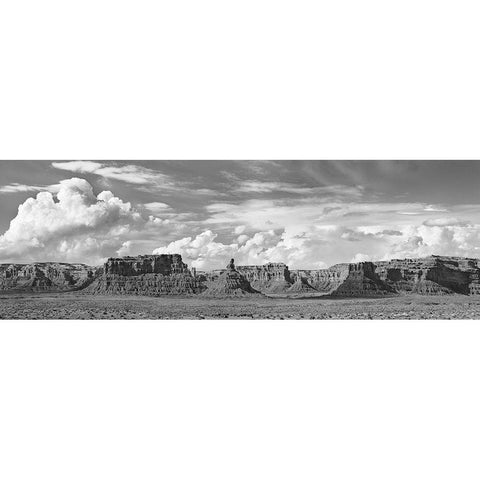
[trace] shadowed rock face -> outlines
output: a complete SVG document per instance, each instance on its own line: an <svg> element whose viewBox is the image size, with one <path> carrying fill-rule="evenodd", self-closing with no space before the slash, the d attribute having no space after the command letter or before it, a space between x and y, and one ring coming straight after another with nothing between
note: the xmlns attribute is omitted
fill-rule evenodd
<svg viewBox="0 0 480 480"><path fill-rule="evenodd" d="M268 263L264 265L242 266L237 266L237 271L243 275L253 288L264 293L281 293L286 291L292 287L294 283L290 276L290 272L287 265L280 263Z"/></svg>
<svg viewBox="0 0 480 480"><path fill-rule="evenodd" d="M170 255L164 254L162 255L149 255L133 257L109 258L104 267L105 274L114 274L126 276L134 276L153 273L165 275L189 273L188 266L182 260L181 254L172 254Z"/></svg>
<svg viewBox="0 0 480 480"><path fill-rule="evenodd" d="M378 295L382 295L394 293L393 289L376 275L375 270L375 265L370 262L363 262L355 264L337 264L327 269L315 270L298 270L292 271L292 277L296 279L303 279L311 287L312 291L318 294L325 295L353 297Z"/></svg>
<svg viewBox="0 0 480 480"><path fill-rule="evenodd" d="M479 261L474 259L451 257L432 256L418 259L407 259L376 262L365 262L357 264L338 264L327 269L317 270L295 270L290 273L292 278L302 277L317 291L325 295L355 297L377 295L415 293L429 295L439 295L456 293L461 294L480 294L480 274Z"/></svg>
<svg viewBox="0 0 480 480"><path fill-rule="evenodd" d="M90 284L98 273L99 269L82 264L74 264L46 262L48 263L16 264L0 264L0 291L6 291L19 292L23 291L38 292L46 292L69 291L81 289Z"/></svg>
<svg viewBox="0 0 480 480"><path fill-rule="evenodd" d="M203 296L219 297L238 297L254 295L258 295L261 293L253 288L248 280L242 274L235 270L228 269L217 276L207 277L206 281L204 285L206 289L202 293Z"/></svg>
<svg viewBox="0 0 480 480"><path fill-rule="evenodd" d="M395 291L405 293L434 294L449 294L453 293L466 294L476 294L480 293L478 260L473 259L450 257L431 256L419 259L412 259L394 260L383 262L376 262L376 272L380 278L392 287Z"/></svg>
<svg viewBox="0 0 480 480"><path fill-rule="evenodd" d="M345 280L348 276L349 272L349 264L337 264L327 269L313 270L292 270L291 276L297 283L299 279L302 279L316 291L325 295L328 295L335 291Z"/></svg>
<svg viewBox="0 0 480 480"><path fill-rule="evenodd" d="M355 264L348 264L348 273L339 286L331 292L331 296L353 297L383 295L395 293L395 290L378 276L375 271L375 265L371 262L363 262Z"/></svg>

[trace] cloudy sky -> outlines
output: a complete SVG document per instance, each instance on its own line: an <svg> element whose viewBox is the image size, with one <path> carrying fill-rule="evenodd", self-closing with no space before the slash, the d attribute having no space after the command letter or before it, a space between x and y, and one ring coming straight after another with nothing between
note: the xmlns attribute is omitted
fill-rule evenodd
<svg viewBox="0 0 480 480"><path fill-rule="evenodd" d="M107 257L156 253L180 253L189 265L202 269L221 268L233 256L238 264L260 264L270 261L287 263L292 268L320 268L343 262L423 256L432 254L480 257L480 162L448 161L149 161L142 162L105 161L0 161L0 262L61 261L101 264Z"/></svg>

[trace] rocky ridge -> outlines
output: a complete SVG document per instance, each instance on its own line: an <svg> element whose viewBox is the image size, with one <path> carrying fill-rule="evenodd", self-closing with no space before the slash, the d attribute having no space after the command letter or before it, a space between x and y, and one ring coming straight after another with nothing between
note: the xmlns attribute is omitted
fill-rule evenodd
<svg viewBox="0 0 480 480"><path fill-rule="evenodd" d="M268 263L264 265L234 266L233 262L224 269L211 272L197 272L186 265L179 254L166 255L149 255L108 259L103 268L90 267L86 265L59 263L9 264L0 265L0 291L26 292L59 292L80 290L86 294L113 294L118 295L127 294L156 296L165 295L198 295L218 297L239 297L262 294L270 296L298 296L362 297L406 294L435 295L457 294L472 295L480 294L480 260L470 258L435 256L416 259L396 259L388 261L337 264L327 269L309 270L291 270L284 263Z"/></svg>
<svg viewBox="0 0 480 480"><path fill-rule="evenodd" d="M43 263L21 264L0 264L0 291L21 292L21 291L40 292L53 292L72 291L82 289L89 285L95 278L98 274L100 269L82 264L77 264L47 262Z"/></svg>

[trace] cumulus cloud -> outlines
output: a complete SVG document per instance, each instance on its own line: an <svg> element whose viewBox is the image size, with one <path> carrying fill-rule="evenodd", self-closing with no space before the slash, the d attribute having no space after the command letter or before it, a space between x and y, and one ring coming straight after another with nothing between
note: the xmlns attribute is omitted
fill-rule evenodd
<svg viewBox="0 0 480 480"><path fill-rule="evenodd" d="M203 269L212 269L223 268L233 256L238 264L251 264L262 263L267 260L267 254L268 248L278 240L274 232L259 232L248 238L242 246L236 242L226 244L215 240L219 236L210 230L207 230L193 238L188 237L172 242L166 246L155 249L153 254L164 254L181 253L185 261L189 262L192 266Z"/></svg>
<svg viewBox="0 0 480 480"><path fill-rule="evenodd" d="M50 260L83 261L90 263L98 263L106 256L112 254L122 247L126 249L129 245L125 237L134 231L145 230L162 225L162 220L152 216L145 218L133 208L131 204L122 200L109 191L103 191L96 196L91 186L86 180L74 177L60 182L56 194L46 191L39 192L35 198L31 197L19 206L17 215L10 223L8 230L0 238L0 258L4 261L46 261Z"/></svg>
<svg viewBox="0 0 480 480"><path fill-rule="evenodd" d="M393 258L407 258L427 256L431 254L476 257L480 255L480 225L431 226L425 225L406 225L397 230L384 229L381 225L349 228L331 224L289 227L281 231L270 230L241 235L231 241L220 241L218 235L211 230L207 230L194 237L185 237L156 249L153 253L179 253L191 265L204 270L223 268L230 258L235 258L237 264L242 265L272 262L283 262L293 269L307 269L324 268L336 263L386 260Z"/></svg>
<svg viewBox="0 0 480 480"><path fill-rule="evenodd" d="M370 255L368 255L361 253L357 253L350 261L351 263L355 263L371 261L372 259Z"/></svg>
<svg viewBox="0 0 480 480"><path fill-rule="evenodd" d="M123 242L121 247L116 252L119 257L126 256L131 254L132 241L128 240L128 241Z"/></svg>
<svg viewBox="0 0 480 480"><path fill-rule="evenodd" d="M419 257L431 255L461 256L466 257L480 257L480 225L469 225L451 225L443 226L433 225L409 226L404 229L404 240L393 244L389 246L389 251L386 252L384 258Z"/></svg>
<svg viewBox="0 0 480 480"><path fill-rule="evenodd" d="M231 243L225 243L217 240L218 235L210 230L206 230L194 237L185 237L153 250L153 254L169 254L178 253L182 255L183 259L193 266L205 270L224 268L231 258L235 258L237 265L263 264L269 262L283 262L296 268L323 268L327 264L318 256L322 254L318 247L323 241L307 234L301 235L290 232L277 233L272 230L257 232L252 235L245 235Z"/></svg>

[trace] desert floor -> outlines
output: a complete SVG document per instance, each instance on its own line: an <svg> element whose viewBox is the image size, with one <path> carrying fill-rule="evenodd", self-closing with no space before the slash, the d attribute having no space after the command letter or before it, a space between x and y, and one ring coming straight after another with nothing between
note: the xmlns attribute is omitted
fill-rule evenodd
<svg viewBox="0 0 480 480"><path fill-rule="evenodd" d="M204 319L342 319L480 319L480 297L456 295L442 296L427 296L409 295L396 297L335 299L329 298L244 298L212 299L197 297L94 296L74 293L46 294L18 294L0 295L0 318L5 319Z"/></svg>

